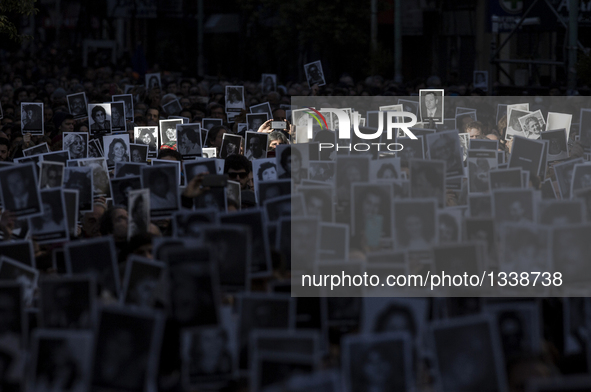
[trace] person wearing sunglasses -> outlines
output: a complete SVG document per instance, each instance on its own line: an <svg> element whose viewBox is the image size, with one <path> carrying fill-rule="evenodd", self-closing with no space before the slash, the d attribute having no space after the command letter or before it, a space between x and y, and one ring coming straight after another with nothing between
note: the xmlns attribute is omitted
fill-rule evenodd
<svg viewBox="0 0 591 392"><path fill-rule="evenodd" d="M241 185L241 190L245 190L249 189L249 184L252 182L252 178L251 174L252 170L251 163L247 158L242 155L235 154L229 156L225 159L224 170L225 174L228 174L229 180L239 182Z"/></svg>

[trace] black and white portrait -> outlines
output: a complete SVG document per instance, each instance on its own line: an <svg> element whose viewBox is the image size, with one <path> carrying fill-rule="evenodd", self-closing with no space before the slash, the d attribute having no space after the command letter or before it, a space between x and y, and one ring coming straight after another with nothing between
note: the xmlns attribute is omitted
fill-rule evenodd
<svg viewBox="0 0 591 392"><path fill-rule="evenodd" d="M552 241L551 246L551 265L560 265L560 269L564 283L568 285L580 284L586 286L588 285L588 278L591 271L588 261L588 257L591 252L591 243L589 240L591 233L591 225L587 224L576 225L554 226L551 236Z"/></svg>
<svg viewBox="0 0 591 392"><path fill-rule="evenodd" d="M554 165L554 170L560 194L562 199L566 199L570 198L574 171L575 164L584 164L583 158L576 158L563 163L557 164Z"/></svg>
<svg viewBox="0 0 591 392"><path fill-rule="evenodd" d="M548 112L545 130L566 129L567 131L567 139L569 138L569 134L571 129L572 114L566 113Z"/></svg>
<svg viewBox="0 0 591 392"><path fill-rule="evenodd" d="M0 192L2 196L2 204L4 208L12 213L18 218L35 216L41 214L42 210L41 198L37 184L37 174L35 166L31 163L21 165L2 167L0 169Z"/></svg>
<svg viewBox="0 0 591 392"><path fill-rule="evenodd" d="M258 132L259 128L269 119L269 115L265 112L263 113L250 113L246 115L247 121L247 132Z"/></svg>
<svg viewBox="0 0 591 392"><path fill-rule="evenodd" d="M525 170L530 172L530 175L538 175L543 156L544 148L544 143L538 140L530 139L514 135L513 142L512 151L509 162L509 168L513 168L520 167Z"/></svg>
<svg viewBox="0 0 591 392"><path fill-rule="evenodd" d="M151 215L150 212L150 202L151 198L150 191L144 188L145 189L129 189L127 193L128 199L127 203L128 217L128 239L141 234L147 233L149 228Z"/></svg>
<svg viewBox="0 0 591 392"><path fill-rule="evenodd" d="M499 262L499 270L508 273L515 272L520 273L525 270L546 271L549 267L548 263L549 259L548 248L549 241L547 229L528 223L506 223L503 228L500 234L501 238L501 256Z"/></svg>
<svg viewBox="0 0 591 392"><path fill-rule="evenodd" d="M0 313L3 315L0 319L0 338L4 341L12 341L19 345L23 343L25 338L25 331L26 325L23 296L23 286L18 282L14 282L0 281ZM10 359L3 358L1 362L5 367L1 373L5 379L8 372L6 366L10 366Z"/></svg>
<svg viewBox="0 0 591 392"><path fill-rule="evenodd" d="M166 265L164 263L134 255L131 255L127 261L123 286L123 303L142 308L150 308L154 306L158 296L158 291L163 282L165 269Z"/></svg>
<svg viewBox="0 0 591 392"><path fill-rule="evenodd" d="M262 74L261 79L261 87L262 91L264 94L268 94L269 92L276 91L277 87L277 75L275 74Z"/></svg>
<svg viewBox="0 0 591 392"><path fill-rule="evenodd" d="M263 103L251 106L250 107L249 109L251 114L261 114L265 113L268 115L268 119L272 118L272 113L271 108L269 102L265 102Z"/></svg>
<svg viewBox="0 0 591 392"><path fill-rule="evenodd" d="M524 136L524 132L518 119L531 113L529 110L529 104L518 104L516 105L507 105L507 120L506 139L509 140L515 136Z"/></svg>
<svg viewBox="0 0 591 392"><path fill-rule="evenodd" d="M420 104L420 120L423 122L433 121L435 123L442 124L444 120L443 116L444 112L444 90L440 89L419 89Z"/></svg>
<svg viewBox="0 0 591 392"><path fill-rule="evenodd" d="M571 184L570 195L574 195L577 191L591 188L591 163L579 163L574 166L573 174L573 178Z"/></svg>
<svg viewBox="0 0 591 392"><path fill-rule="evenodd" d="M361 242L372 249L378 247L382 238L387 238L391 237L391 211L392 187L388 184L353 184L352 189L351 212L352 214L351 226L353 235L360 239Z"/></svg>
<svg viewBox="0 0 591 392"><path fill-rule="evenodd" d="M439 389L449 391L464 391L481 390L484 385L489 390L502 390L506 382L501 348L496 336L496 331L491 320L487 318L474 316L453 319L436 323L433 327L433 338L437 369L439 377Z"/></svg>
<svg viewBox="0 0 591 392"><path fill-rule="evenodd" d="M462 236L462 219L463 217L461 209L454 210L449 208L447 209L439 210L437 214L439 242L442 244L455 243L459 242Z"/></svg>
<svg viewBox="0 0 591 392"><path fill-rule="evenodd" d="M522 188L522 169L518 168L513 169L506 169L490 170L489 176L490 186L490 190L509 188Z"/></svg>
<svg viewBox="0 0 591 392"><path fill-rule="evenodd" d="M88 391L90 386L92 359L93 335L91 331L68 331L36 329L33 335L32 347L33 355L31 359L30 373L27 379L28 389L36 391L62 391L81 392Z"/></svg>
<svg viewBox="0 0 591 392"><path fill-rule="evenodd" d="M158 127L154 126L148 127L134 127L134 139L135 143L140 144L148 145L149 149L149 154L156 154L158 150Z"/></svg>
<svg viewBox="0 0 591 392"><path fill-rule="evenodd" d="M176 124L177 140L177 149L184 159L198 157L202 155L201 133L200 124L197 123L193 124Z"/></svg>
<svg viewBox="0 0 591 392"><path fill-rule="evenodd" d="M164 145L172 147L176 146L177 142L177 125L182 125L183 123L181 119L174 119L170 120L160 120L160 139L161 145Z"/></svg>
<svg viewBox="0 0 591 392"><path fill-rule="evenodd" d="M43 215L29 219L31 232L35 241L39 243L58 242L67 240L69 237L62 189L48 189L40 191L41 199L43 207Z"/></svg>
<svg viewBox="0 0 591 392"><path fill-rule="evenodd" d="M37 283L39 276L39 271L34 268L17 261L8 258L4 256L0 256L0 281L10 281L18 283L23 286L22 297L25 305L29 307L32 306L35 292L37 287Z"/></svg>
<svg viewBox="0 0 591 392"><path fill-rule="evenodd" d="M112 133L111 122L111 104L89 104L88 107L89 114L90 134L99 137L108 134Z"/></svg>
<svg viewBox="0 0 591 392"><path fill-rule="evenodd" d="M70 114L72 114L75 120L88 117L87 105L87 101L85 92L81 92L75 94L67 95L67 100Z"/></svg>
<svg viewBox="0 0 591 392"><path fill-rule="evenodd" d="M445 200L445 171L446 165L445 161L439 160L423 160L413 159L409 161L410 167L410 194L412 198L429 198L433 197L437 199L439 206L443 207Z"/></svg>
<svg viewBox="0 0 591 392"><path fill-rule="evenodd" d="M162 319L153 312L111 307L102 309L100 315L95 337L95 358L93 368L92 386L96 388L110 390L134 390L139 391L146 390L148 384L153 385L156 371L156 358L162 332Z"/></svg>
<svg viewBox="0 0 591 392"><path fill-rule="evenodd" d="M148 188L150 192L150 209L153 216L157 216L170 215L180 207L180 196L178 192L178 167L175 165L161 165L154 167L141 167L142 185L143 188Z"/></svg>
<svg viewBox="0 0 591 392"><path fill-rule="evenodd" d="M316 181L320 181L330 183L334 182L335 166L335 162L314 161L310 161L309 164L308 175L310 180ZM385 164L385 169L382 173L389 175L388 167L388 163ZM280 176L289 172L285 171L284 173L280 174ZM278 168L279 173L283 168Z"/></svg>
<svg viewBox="0 0 591 392"><path fill-rule="evenodd" d="M220 214L220 223L225 224L230 224L245 225L249 227L252 238L251 244L252 248L252 260L250 272L251 276L268 276L271 272L271 264L269 243L266 234L266 222L264 218L264 213L262 209L252 208L238 212Z"/></svg>
<svg viewBox="0 0 591 392"><path fill-rule="evenodd" d="M492 217L492 202L490 194L469 194L468 197L468 209L470 217L488 218Z"/></svg>
<svg viewBox="0 0 591 392"><path fill-rule="evenodd" d="M435 199L426 199L420 200L414 199L412 200L395 200L393 213L394 221L395 238L397 246L403 249L418 250L424 250L428 248L437 241L436 220L436 208L437 204Z"/></svg>
<svg viewBox="0 0 591 392"><path fill-rule="evenodd" d="M333 195L333 191L330 187L322 186L302 186L298 189L298 193L302 193L305 201L305 210L306 216L312 217L316 217L323 222L333 222L334 218Z"/></svg>
<svg viewBox="0 0 591 392"><path fill-rule="evenodd" d="M48 143L42 143L29 148L23 150L23 154L25 157L29 157L44 154L49 152L49 148L47 144Z"/></svg>
<svg viewBox="0 0 591 392"><path fill-rule="evenodd" d="M43 161L41 164L39 189L54 188L58 188L62 186L63 180L64 164L59 162Z"/></svg>
<svg viewBox="0 0 591 392"><path fill-rule="evenodd" d="M488 91L488 71L476 71L476 69L473 73L473 85L475 89L480 89L484 91Z"/></svg>
<svg viewBox="0 0 591 392"><path fill-rule="evenodd" d="M124 104L125 116L126 120L133 121L134 119L134 115L133 96L130 94L125 94L121 95L113 95L112 97L112 101L115 102L123 102Z"/></svg>
<svg viewBox="0 0 591 392"><path fill-rule="evenodd" d="M27 133L43 135L44 131L44 108L43 103L33 103L21 102L21 130L23 135Z"/></svg>
<svg viewBox="0 0 591 392"><path fill-rule="evenodd" d="M102 147L98 139L94 139L89 141L88 146L88 158L102 158L104 155Z"/></svg>
<svg viewBox="0 0 591 392"><path fill-rule="evenodd" d="M322 65L320 60L310 63L304 65L304 69L309 88L310 88L314 85L318 85L320 87L326 85L325 77L323 72Z"/></svg>
<svg viewBox="0 0 591 392"><path fill-rule="evenodd" d="M258 159L253 161L253 173L255 188L255 193L258 193L258 183L262 181L270 181L277 180L277 173L276 162L275 158L268 158L264 159Z"/></svg>
<svg viewBox="0 0 591 392"><path fill-rule="evenodd" d="M214 209L220 212L226 211L227 207L226 193L224 187L215 187L204 193L194 199L194 206L196 210L207 209Z"/></svg>
<svg viewBox="0 0 591 392"><path fill-rule="evenodd" d="M63 145L62 149L69 152L69 159L80 159L88 157L88 133L80 132L63 132Z"/></svg>
<svg viewBox="0 0 591 392"><path fill-rule="evenodd" d="M355 182L369 182L369 157L365 156L352 156L348 157L342 156L338 156L336 163L336 197L338 202L346 202L350 200L351 194L351 184Z"/></svg>
<svg viewBox="0 0 591 392"><path fill-rule="evenodd" d="M68 329L84 329L93 327L94 318L96 287L94 281L89 277L49 277L40 280L39 285L40 297L41 301L40 306L40 323L43 328Z"/></svg>
<svg viewBox="0 0 591 392"><path fill-rule="evenodd" d="M566 129L558 129L554 130L550 130L546 131L541 134L541 139L549 141L548 152L547 158L548 162L567 159L569 156Z"/></svg>
<svg viewBox="0 0 591 392"><path fill-rule="evenodd" d="M443 160L446 164L446 172L447 176L457 176L463 174L463 157L460 148L460 142L458 134L456 131L445 131L447 132L442 132L426 135L430 159L435 160Z"/></svg>
<svg viewBox="0 0 591 392"><path fill-rule="evenodd" d="M113 201L113 206L122 206L127 207L128 203L129 192L132 190L136 190L141 189L141 180L140 176L128 176L130 177L111 178L111 185Z"/></svg>
<svg viewBox="0 0 591 392"><path fill-rule="evenodd" d="M282 196L289 195L291 192L291 181L287 179L286 180L258 181L258 192L257 196L258 204L262 206L266 200Z"/></svg>
<svg viewBox="0 0 591 392"><path fill-rule="evenodd" d="M201 128L207 131L211 130L214 126L223 125L223 120L219 118L203 118L202 121Z"/></svg>
<svg viewBox="0 0 591 392"><path fill-rule="evenodd" d="M67 242L64 246L64 252L66 267L68 274L85 275L92 276L96 281L98 290L106 291L115 298L119 298L120 276L117 262L113 237L99 237L87 240L72 242Z"/></svg>
<svg viewBox="0 0 591 392"><path fill-rule="evenodd" d="M493 215L497 223L501 224L507 222L521 223L530 222L535 222L535 208L533 190L531 189L497 189L492 192L492 199Z"/></svg>
<svg viewBox="0 0 591 392"><path fill-rule="evenodd" d="M412 343L408 334L391 332L385 334L366 336L347 336L343 341L342 363L345 381L348 386L347 390L356 391L371 390L375 391L398 390L412 390L414 386L414 379L412 361Z"/></svg>
<svg viewBox="0 0 591 392"><path fill-rule="evenodd" d="M224 326L213 326L211 327L199 327L184 329L181 334L181 354L182 366L181 370L183 385L188 389L198 388L199 385L210 385L225 381L232 377L236 367L237 362L235 356L236 348L231 346L231 335Z"/></svg>
<svg viewBox="0 0 591 392"><path fill-rule="evenodd" d="M169 102L163 105L162 107L165 112L170 116L176 116L181 112L182 108L182 107L178 99L174 99Z"/></svg>
<svg viewBox="0 0 591 392"><path fill-rule="evenodd" d="M245 145L245 149L244 153L245 157L252 161L256 159L266 158L268 145L268 133L250 132L251 131L246 132Z"/></svg>
<svg viewBox="0 0 591 392"><path fill-rule="evenodd" d="M222 143L220 149L220 158L224 159L231 155L236 154L240 154L242 143L243 138L241 136L225 133L222 138Z"/></svg>
<svg viewBox="0 0 591 392"><path fill-rule="evenodd" d="M78 160L78 162L80 167L89 167L92 169L93 177L94 196L104 196L109 197L111 196L110 192L109 171L107 166L106 159L102 158L89 158L85 159Z"/></svg>
<svg viewBox="0 0 591 392"><path fill-rule="evenodd" d="M130 153L129 138L125 135L110 135L108 136L103 136L103 143L106 154L107 166L110 168L114 168L116 163L121 162L130 162Z"/></svg>
<svg viewBox="0 0 591 392"><path fill-rule="evenodd" d="M147 145L136 143L129 143L130 157L130 162L135 163L145 163L147 162L149 146Z"/></svg>
<svg viewBox="0 0 591 392"><path fill-rule="evenodd" d="M231 112L238 112L245 108L244 97L244 86L225 86L225 93L226 111Z"/></svg>
<svg viewBox="0 0 591 392"><path fill-rule="evenodd" d="M539 139L545 127L545 122L542 114L540 110L534 112L518 118L523 134L523 136L529 139Z"/></svg>
<svg viewBox="0 0 591 392"><path fill-rule="evenodd" d="M385 159L372 160L370 163L370 178L372 181L377 180L399 179L401 171L401 167L400 158L383 158Z"/></svg>
<svg viewBox="0 0 591 392"><path fill-rule="evenodd" d="M404 137L398 138L396 142L403 146L401 150L396 153L396 157L400 158L402 168L408 168L410 159L424 159L423 136L417 136L417 139L412 139Z"/></svg>
<svg viewBox="0 0 591 392"><path fill-rule="evenodd" d="M93 179L92 168L88 167L65 167L64 172L63 185L65 189L78 190L79 210L81 212L88 212L93 210Z"/></svg>
<svg viewBox="0 0 591 392"><path fill-rule="evenodd" d="M145 76L145 82L146 90L149 91L156 89L161 89L161 77L160 73L147 73Z"/></svg>
<svg viewBox="0 0 591 392"><path fill-rule="evenodd" d="M111 128L112 132L126 132L126 122L125 103L120 101L110 103L111 109Z"/></svg>
<svg viewBox="0 0 591 392"><path fill-rule="evenodd" d="M219 321L219 302L216 298L219 290L219 284L217 270L214 266L213 261L195 261L195 251L198 249L203 252L203 248L184 248L178 247L168 252L167 260L175 260L168 266L169 278L169 301L171 308L171 315L181 327L216 325Z"/></svg>
<svg viewBox="0 0 591 392"><path fill-rule="evenodd" d="M496 150L493 151L489 150L469 150L467 159L468 165L468 174L469 192L474 193L481 193L489 191L490 183L489 175L491 170L497 168L497 157Z"/></svg>

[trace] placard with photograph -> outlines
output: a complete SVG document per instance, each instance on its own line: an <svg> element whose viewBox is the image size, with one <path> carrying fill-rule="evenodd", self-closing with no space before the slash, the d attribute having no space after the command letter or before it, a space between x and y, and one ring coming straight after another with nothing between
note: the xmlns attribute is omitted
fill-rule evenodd
<svg viewBox="0 0 591 392"><path fill-rule="evenodd" d="M23 135L27 133L34 135L44 135L44 107L43 103L21 102L21 130Z"/></svg>
<svg viewBox="0 0 591 392"><path fill-rule="evenodd" d="M84 118L88 117L87 99L84 91L79 93L71 94L66 96L69 110L69 113L73 115L75 120Z"/></svg>

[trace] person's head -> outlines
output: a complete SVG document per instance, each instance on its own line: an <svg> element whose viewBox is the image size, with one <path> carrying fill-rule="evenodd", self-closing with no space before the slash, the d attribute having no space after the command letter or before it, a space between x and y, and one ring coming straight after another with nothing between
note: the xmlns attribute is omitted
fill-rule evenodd
<svg viewBox="0 0 591 392"><path fill-rule="evenodd" d="M158 156L158 159L165 160L182 162L182 156L178 151L168 148L166 149L160 149Z"/></svg>
<svg viewBox="0 0 591 392"><path fill-rule="evenodd" d="M189 128L182 132L181 140L183 145L187 145L198 144L200 143L200 136L198 132L194 129L193 128Z"/></svg>
<svg viewBox="0 0 591 392"><path fill-rule="evenodd" d="M223 134L229 132L225 126L222 125L212 126L207 135L207 145L210 147L214 147L219 150L221 146L223 138Z"/></svg>
<svg viewBox="0 0 591 392"><path fill-rule="evenodd" d="M148 108L146 114L146 119L149 123L150 122L158 123L159 119L159 110L156 108Z"/></svg>
<svg viewBox="0 0 591 392"><path fill-rule="evenodd" d="M150 175L149 180L149 188L151 192L160 197L164 197L168 191L169 185L169 180L166 172L160 169L158 169L153 171Z"/></svg>
<svg viewBox="0 0 591 392"><path fill-rule="evenodd" d="M258 179L262 181L275 180L276 178L276 167L274 163L268 162L263 162L265 163L261 164L259 168L257 173Z"/></svg>
<svg viewBox="0 0 591 392"><path fill-rule="evenodd" d="M238 153L238 146L232 142L229 142L225 144L225 152L226 156L227 156Z"/></svg>
<svg viewBox="0 0 591 392"><path fill-rule="evenodd" d="M71 157L72 159L79 158L84 156L84 152L86 149L86 140L82 135L78 134L68 134L64 139L63 145L64 149L70 151Z"/></svg>
<svg viewBox="0 0 591 392"><path fill-rule="evenodd" d="M9 173L7 177L7 185L11 193L16 196L20 196L24 194L27 186L29 185L29 181L23 174L20 170L14 170Z"/></svg>
<svg viewBox="0 0 591 392"><path fill-rule="evenodd" d="M168 126L165 132L168 139L170 142L176 141L177 137L176 128L175 128L172 126Z"/></svg>
<svg viewBox="0 0 591 392"><path fill-rule="evenodd" d="M144 144L149 145L154 143L154 136L151 130L147 128L145 128L140 130L139 136L139 140Z"/></svg>
<svg viewBox="0 0 591 392"><path fill-rule="evenodd" d="M242 155L234 154L226 157L224 167L224 173L228 175L230 180L240 182L242 191L243 190L247 189L249 180L249 175L251 171L251 164L249 160Z"/></svg>
<svg viewBox="0 0 591 392"><path fill-rule="evenodd" d="M95 203L92 211L84 214L82 221L82 229L86 237L96 237L101 235L100 229L100 225L101 219L106 210L105 205L101 203Z"/></svg>
<svg viewBox="0 0 591 392"><path fill-rule="evenodd" d="M4 137L0 137L0 161L7 161L9 157L10 143L8 139Z"/></svg>
<svg viewBox="0 0 591 392"><path fill-rule="evenodd" d="M262 125L263 125L263 121L261 118L257 117L256 117L252 119L251 124L251 130L255 132L257 132Z"/></svg>
<svg viewBox="0 0 591 392"><path fill-rule="evenodd" d="M80 114L84 113L85 109L85 104L83 96L79 95L75 95L77 96L72 97L70 101L70 109L73 114Z"/></svg>
<svg viewBox="0 0 591 392"><path fill-rule="evenodd" d="M101 106L94 106L91 115L94 121L99 124L103 124L106 120L106 113L105 109Z"/></svg>
<svg viewBox="0 0 591 392"><path fill-rule="evenodd" d="M390 163L386 163L381 166L377 173L377 178L382 179L396 179L398 178L398 174L396 169L394 165Z"/></svg>
<svg viewBox="0 0 591 392"><path fill-rule="evenodd" d="M363 198L361 203L363 216L367 217L374 215L378 215L382 209L382 196L377 190L369 189L365 194Z"/></svg>
<svg viewBox="0 0 591 392"><path fill-rule="evenodd" d="M439 101L437 96L432 92L427 92L424 97L424 101L425 105L428 110L431 110L435 109Z"/></svg>
<svg viewBox="0 0 591 392"><path fill-rule="evenodd" d="M123 139L119 138L115 138L109 146L108 159L112 161L121 161L126 157L127 153L127 146Z"/></svg>
<svg viewBox="0 0 591 392"><path fill-rule="evenodd" d="M57 130L61 133L66 132L70 132L74 131L75 123L73 115L62 111L57 111L53 117L53 122Z"/></svg>
<svg viewBox="0 0 591 392"><path fill-rule="evenodd" d="M289 143L285 135L280 131L272 131L268 136L268 146L270 150L274 150L278 145L283 144L289 144Z"/></svg>
<svg viewBox="0 0 591 392"><path fill-rule="evenodd" d="M530 134L535 135L540 135L542 131L542 126L537 118L533 116L529 117L525 120L525 131Z"/></svg>
<svg viewBox="0 0 591 392"><path fill-rule="evenodd" d="M466 133L468 133L470 137L470 139L475 139L484 137L484 129L483 124L477 121L471 121L466 127Z"/></svg>
<svg viewBox="0 0 591 392"><path fill-rule="evenodd" d="M210 106L210 118L218 118L223 119L224 117L224 109L222 105L218 104L214 104Z"/></svg>
<svg viewBox="0 0 591 392"><path fill-rule="evenodd" d="M422 237L423 233L423 222L421 218L417 215L412 214L412 215L407 216L404 223L408 233L411 238L415 238Z"/></svg>
<svg viewBox="0 0 591 392"><path fill-rule="evenodd" d="M111 105L111 116L113 120L113 122L118 122L122 116L122 114L118 105Z"/></svg>
<svg viewBox="0 0 591 392"><path fill-rule="evenodd" d="M141 151L138 149L136 148L131 150L131 162L139 163L144 162L144 156L143 158Z"/></svg>

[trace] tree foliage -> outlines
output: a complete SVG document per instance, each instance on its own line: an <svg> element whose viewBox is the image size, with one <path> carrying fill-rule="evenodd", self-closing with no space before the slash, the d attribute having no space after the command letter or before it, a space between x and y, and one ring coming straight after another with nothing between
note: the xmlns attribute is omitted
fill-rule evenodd
<svg viewBox="0 0 591 392"><path fill-rule="evenodd" d="M0 34L7 34L11 40L21 42L25 39L31 39L31 36L19 34L14 18L25 16L29 16L36 13L39 10L35 8L35 2L38 0L0 0Z"/></svg>

